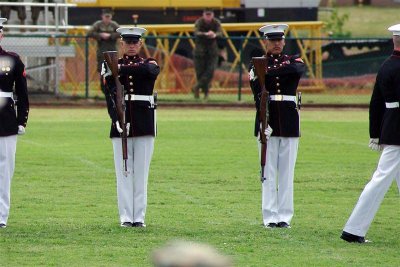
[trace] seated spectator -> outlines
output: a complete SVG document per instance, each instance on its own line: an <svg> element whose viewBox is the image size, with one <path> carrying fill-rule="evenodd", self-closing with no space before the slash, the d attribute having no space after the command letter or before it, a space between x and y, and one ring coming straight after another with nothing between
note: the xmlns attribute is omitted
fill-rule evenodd
<svg viewBox="0 0 400 267"><path fill-rule="evenodd" d="M32 23L33 25L37 25L38 19L41 11L43 11L46 9L42 6L31 6L31 15ZM38 3L54 3L58 1L50 0L46 1L42 0L34 0L31 2ZM48 9L53 15L53 19L55 16L55 11L54 7L48 7Z"/></svg>
<svg viewBox="0 0 400 267"><path fill-rule="evenodd" d="M13 10L17 12L19 20L20 20L20 24L23 25L25 24L26 14L25 6L15 6L9 5L11 6L1 6L1 17L3 18L7 18L8 21L10 18L10 14L11 10ZM9 0L7 1L2 1L5 2L25 2L22 0Z"/></svg>

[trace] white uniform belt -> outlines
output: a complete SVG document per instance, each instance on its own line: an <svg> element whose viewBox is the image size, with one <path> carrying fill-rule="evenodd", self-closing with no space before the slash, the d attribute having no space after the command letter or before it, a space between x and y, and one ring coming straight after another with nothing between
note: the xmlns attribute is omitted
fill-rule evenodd
<svg viewBox="0 0 400 267"><path fill-rule="evenodd" d="M398 108L400 107L399 102L385 102L386 109L387 108Z"/></svg>
<svg viewBox="0 0 400 267"><path fill-rule="evenodd" d="M152 95L138 95L130 94L126 94L125 96L125 100L128 101L147 101L151 103L152 104L154 104L154 96Z"/></svg>
<svg viewBox="0 0 400 267"><path fill-rule="evenodd" d="M8 97L13 98L13 93L11 92L0 92L0 97Z"/></svg>
<svg viewBox="0 0 400 267"><path fill-rule="evenodd" d="M270 95L270 100L273 101L291 101L296 102L296 96L288 95Z"/></svg>

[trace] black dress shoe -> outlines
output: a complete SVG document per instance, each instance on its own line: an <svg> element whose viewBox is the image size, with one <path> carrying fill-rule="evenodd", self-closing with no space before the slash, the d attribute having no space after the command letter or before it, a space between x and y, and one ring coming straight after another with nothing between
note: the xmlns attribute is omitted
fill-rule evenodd
<svg viewBox="0 0 400 267"><path fill-rule="evenodd" d="M143 227L143 228L147 226L143 223L141 222L134 222L132 226L135 227Z"/></svg>
<svg viewBox="0 0 400 267"><path fill-rule="evenodd" d="M6 228L7 227L6 224L2 223L0 223L0 228Z"/></svg>
<svg viewBox="0 0 400 267"><path fill-rule="evenodd" d="M343 231L340 238L348 242L353 243L369 243L370 241L365 239L364 237L351 234L347 232Z"/></svg>
<svg viewBox="0 0 400 267"><path fill-rule="evenodd" d="M276 228L277 226L277 224L275 223L269 223L264 227L267 228Z"/></svg>
<svg viewBox="0 0 400 267"><path fill-rule="evenodd" d="M120 226L123 227L131 227L134 225L130 222L123 222L123 224L122 222Z"/></svg>
<svg viewBox="0 0 400 267"><path fill-rule="evenodd" d="M288 223L284 222L279 222L277 225L277 227L282 228L291 228L291 227Z"/></svg>

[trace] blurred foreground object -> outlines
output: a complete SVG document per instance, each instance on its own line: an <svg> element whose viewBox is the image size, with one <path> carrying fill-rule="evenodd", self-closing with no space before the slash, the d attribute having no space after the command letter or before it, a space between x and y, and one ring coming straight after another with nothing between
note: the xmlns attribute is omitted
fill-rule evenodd
<svg viewBox="0 0 400 267"><path fill-rule="evenodd" d="M209 245L203 244L184 241L177 241L166 244L167 245L153 252L152 257L152 261L155 267L224 267L233 267L232 261L228 257L221 254L215 249Z"/></svg>

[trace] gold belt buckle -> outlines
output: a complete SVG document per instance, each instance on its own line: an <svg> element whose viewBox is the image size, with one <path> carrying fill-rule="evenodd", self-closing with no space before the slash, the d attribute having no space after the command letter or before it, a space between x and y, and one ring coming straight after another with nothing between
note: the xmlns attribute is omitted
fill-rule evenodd
<svg viewBox="0 0 400 267"><path fill-rule="evenodd" d="M275 95L275 100L278 101L283 101L283 95Z"/></svg>

